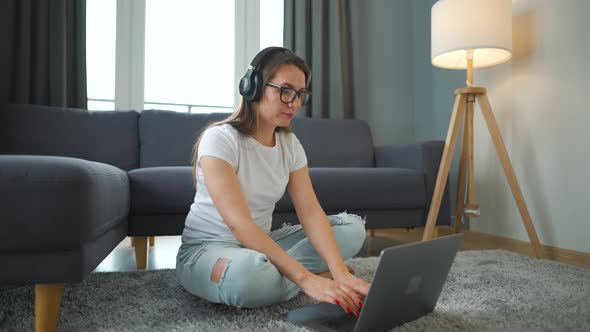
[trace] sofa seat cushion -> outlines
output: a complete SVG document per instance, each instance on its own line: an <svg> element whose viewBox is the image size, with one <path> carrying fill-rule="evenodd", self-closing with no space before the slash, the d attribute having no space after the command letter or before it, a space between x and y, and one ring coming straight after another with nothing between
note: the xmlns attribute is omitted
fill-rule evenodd
<svg viewBox="0 0 590 332"><path fill-rule="evenodd" d="M355 210L375 209L380 210L401 209L424 208L426 200L424 175L411 169L395 168L310 168L310 176L317 197L322 207L326 211ZM275 211L280 212L293 211L293 205L287 192L277 204Z"/></svg>
<svg viewBox="0 0 590 332"><path fill-rule="evenodd" d="M310 168L310 175L316 194L324 210L331 211L361 209L377 209L382 210L424 208L426 200L424 176L411 169L393 168ZM131 191L131 215L137 216L158 215L187 215L194 199L195 191L192 179L192 168L187 166L174 167L168 166L136 169L128 173ZM294 207L286 190L285 194L277 204L275 211L280 212L294 211Z"/></svg>
<svg viewBox="0 0 590 332"><path fill-rule="evenodd" d="M126 172L111 165L74 158L52 156L0 155L0 222L0 252L34 252L67 251L79 249L86 243L93 241L113 228L122 227L126 230L129 207L129 184Z"/></svg>
<svg viewBox="0 0 590 332"><path fill-rule="evenodd" d="M192 167L188 166L166 166L164 167L150 167L133 170L128 173L131 191L131 215L143 215L188 214L191 205L194 199L195 191L194 185L192 179Z"/></svg>

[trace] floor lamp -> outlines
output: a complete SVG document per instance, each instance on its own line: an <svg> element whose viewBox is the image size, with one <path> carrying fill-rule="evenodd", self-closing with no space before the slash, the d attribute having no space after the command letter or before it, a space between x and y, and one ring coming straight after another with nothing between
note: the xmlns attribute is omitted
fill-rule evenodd
<svg viewBox="0 0 590 332"><path fill-rule="evenodd" d="M457 204L455 214L455 232L461 232L462 216L473 217L480 216L479 207L474 198L473 184L474 172L473 119L475 101L479 103L481 112L484 118L525 227L537 258L544 258L543 252L499 129L487 97L487 89L473 86L473 69L491 66L507 61L511 58L512 42L512 0L440 0L431 7L431 47L432 65L449 69L467 69L467 87L455 90L456 97L431 203L428 214L423 240L429 240L434 237L435 225L459 132L459 126L463 126L458 182Z"/></svg>

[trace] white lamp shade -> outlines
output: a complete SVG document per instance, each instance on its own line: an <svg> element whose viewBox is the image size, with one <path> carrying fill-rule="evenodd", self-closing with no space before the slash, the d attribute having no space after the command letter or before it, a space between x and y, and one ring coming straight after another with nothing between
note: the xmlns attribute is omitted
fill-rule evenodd
<svg viewBox="0 0 590 332"><path fill-rule="evenodd" d="M431 61L434 66L451 69L467 69L466 50L473 50L473 67L477 68L495 65L511 59L512 45L512 0L440 0L431 7Z"/></svg>

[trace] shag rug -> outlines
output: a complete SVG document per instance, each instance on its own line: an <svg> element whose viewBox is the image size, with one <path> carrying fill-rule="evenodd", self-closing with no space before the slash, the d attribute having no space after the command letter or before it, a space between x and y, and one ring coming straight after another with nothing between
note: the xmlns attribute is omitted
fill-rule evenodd
<svg viewBox="0 0 590 332"><path fill-rule="evenodd" d="M541 260L501 250L488 251L466 251L458 253L434 312L395 329L395 331L590 331L590 270L547 260ZM305 329L284 321L279 316L285 311L316 302L302 293L289 302L261 309L244 309L238 311L228 306L208 303L186 292L177 281L173 270L155 270L139 272L92 273L84 282L65 285L58 331L307 331ZM0 331L31 331L34 325L34 291L32 286L14 288L0 288ZM353 267L358 275L370 281L377 262L377 257L351 259L348 263Z"/></svg>

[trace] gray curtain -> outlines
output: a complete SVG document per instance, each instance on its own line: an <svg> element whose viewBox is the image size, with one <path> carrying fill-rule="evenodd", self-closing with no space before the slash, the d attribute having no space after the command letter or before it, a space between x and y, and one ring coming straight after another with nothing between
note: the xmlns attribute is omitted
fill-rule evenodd
<svg viewBox="0 0 590 332"><path fill-rule="evenodd" d="M351 5L350 0L284 0L284 45L303 58L310 67L312 72L311 88L312 96L309 104L303 108L299 114L309 117L320 118L354 118L354 97L353 92L354 87L351 39Z"/></svg>
<svg viewBox="0 0 590 332"><path fill-rule="evenodd" d="M86 0L1 0L0 5L0 44L2 48L0 55L0 103L19 103L82 108L87 109L86 60Z"/></svg>

